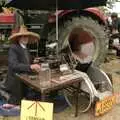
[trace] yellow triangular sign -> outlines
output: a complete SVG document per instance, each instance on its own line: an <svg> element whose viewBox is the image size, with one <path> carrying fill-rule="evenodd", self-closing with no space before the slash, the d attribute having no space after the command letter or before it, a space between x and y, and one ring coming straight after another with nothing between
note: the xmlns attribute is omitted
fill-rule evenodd
<svg viewBox="0 0 120 120"><path fill-rule="evenodd" d="M53 103L44 102L36 101L22 100L21 105L21 120L53 120Z"/></svg>

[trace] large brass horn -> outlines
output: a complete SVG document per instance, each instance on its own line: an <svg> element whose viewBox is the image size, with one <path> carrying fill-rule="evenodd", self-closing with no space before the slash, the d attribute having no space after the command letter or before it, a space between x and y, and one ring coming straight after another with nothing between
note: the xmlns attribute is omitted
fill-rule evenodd
<svg viewBox="0 0 120 120"><path fill-rule="evenodd" d="M94 39L94 37L89 33L82 28L78 27L80 28L74 28L71 32L68 38L69 44L72 51L72 53L73 53L79 57L83 57L81 53L81 45L91 42L95 42L93 41Z"/></svg>

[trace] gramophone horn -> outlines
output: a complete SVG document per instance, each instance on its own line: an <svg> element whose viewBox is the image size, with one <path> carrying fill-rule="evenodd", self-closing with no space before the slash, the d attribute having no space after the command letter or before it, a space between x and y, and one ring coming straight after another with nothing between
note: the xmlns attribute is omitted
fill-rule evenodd
<svg viewBox="0 0 120 120"><path fill-rule="evenodd" d="M89 33L82 28L78 27L80 28L74 28L71 32L68 38L70 47L72 51L72 53L73 53L79 57L82 55L80 55L81 53L81 46L84 44L86 44L90 42L94 42L94 37Z"/></svg>

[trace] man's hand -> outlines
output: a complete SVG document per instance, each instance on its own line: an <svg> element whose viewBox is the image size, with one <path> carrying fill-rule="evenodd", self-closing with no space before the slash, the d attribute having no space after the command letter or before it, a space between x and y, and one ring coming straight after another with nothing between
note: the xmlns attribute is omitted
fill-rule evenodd
<svg viewBox="0 0 120 120"><path fill-rule="evenodd" d="M39 72L41 68L39 64L33 64L31 65L30 66L31 70L38 72Z"/></svg>
<svg viewBox="0 0 120 120"><path fill-rule="evenodd" d="M38 57L34 59L33 62L35 64L39 63L40 59L40 57Z"/></svg>

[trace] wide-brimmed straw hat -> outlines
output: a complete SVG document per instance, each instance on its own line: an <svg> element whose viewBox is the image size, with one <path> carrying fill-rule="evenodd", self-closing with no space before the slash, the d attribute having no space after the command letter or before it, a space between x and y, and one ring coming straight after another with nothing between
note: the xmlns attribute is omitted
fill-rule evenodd
<svg viewBox="0 0 120 120"><path fill-rule="evenodd" d="M22 25L21 27L20 25L20 28L18 32L14 32L8 39L8 40L12 40L13 42L17 42L19 39L19 37L24 36L28 36L29 38L29 43L32 43L36 42L40 39L40 35L36 33L28 31L26 27L27 26Z"/></svg>

